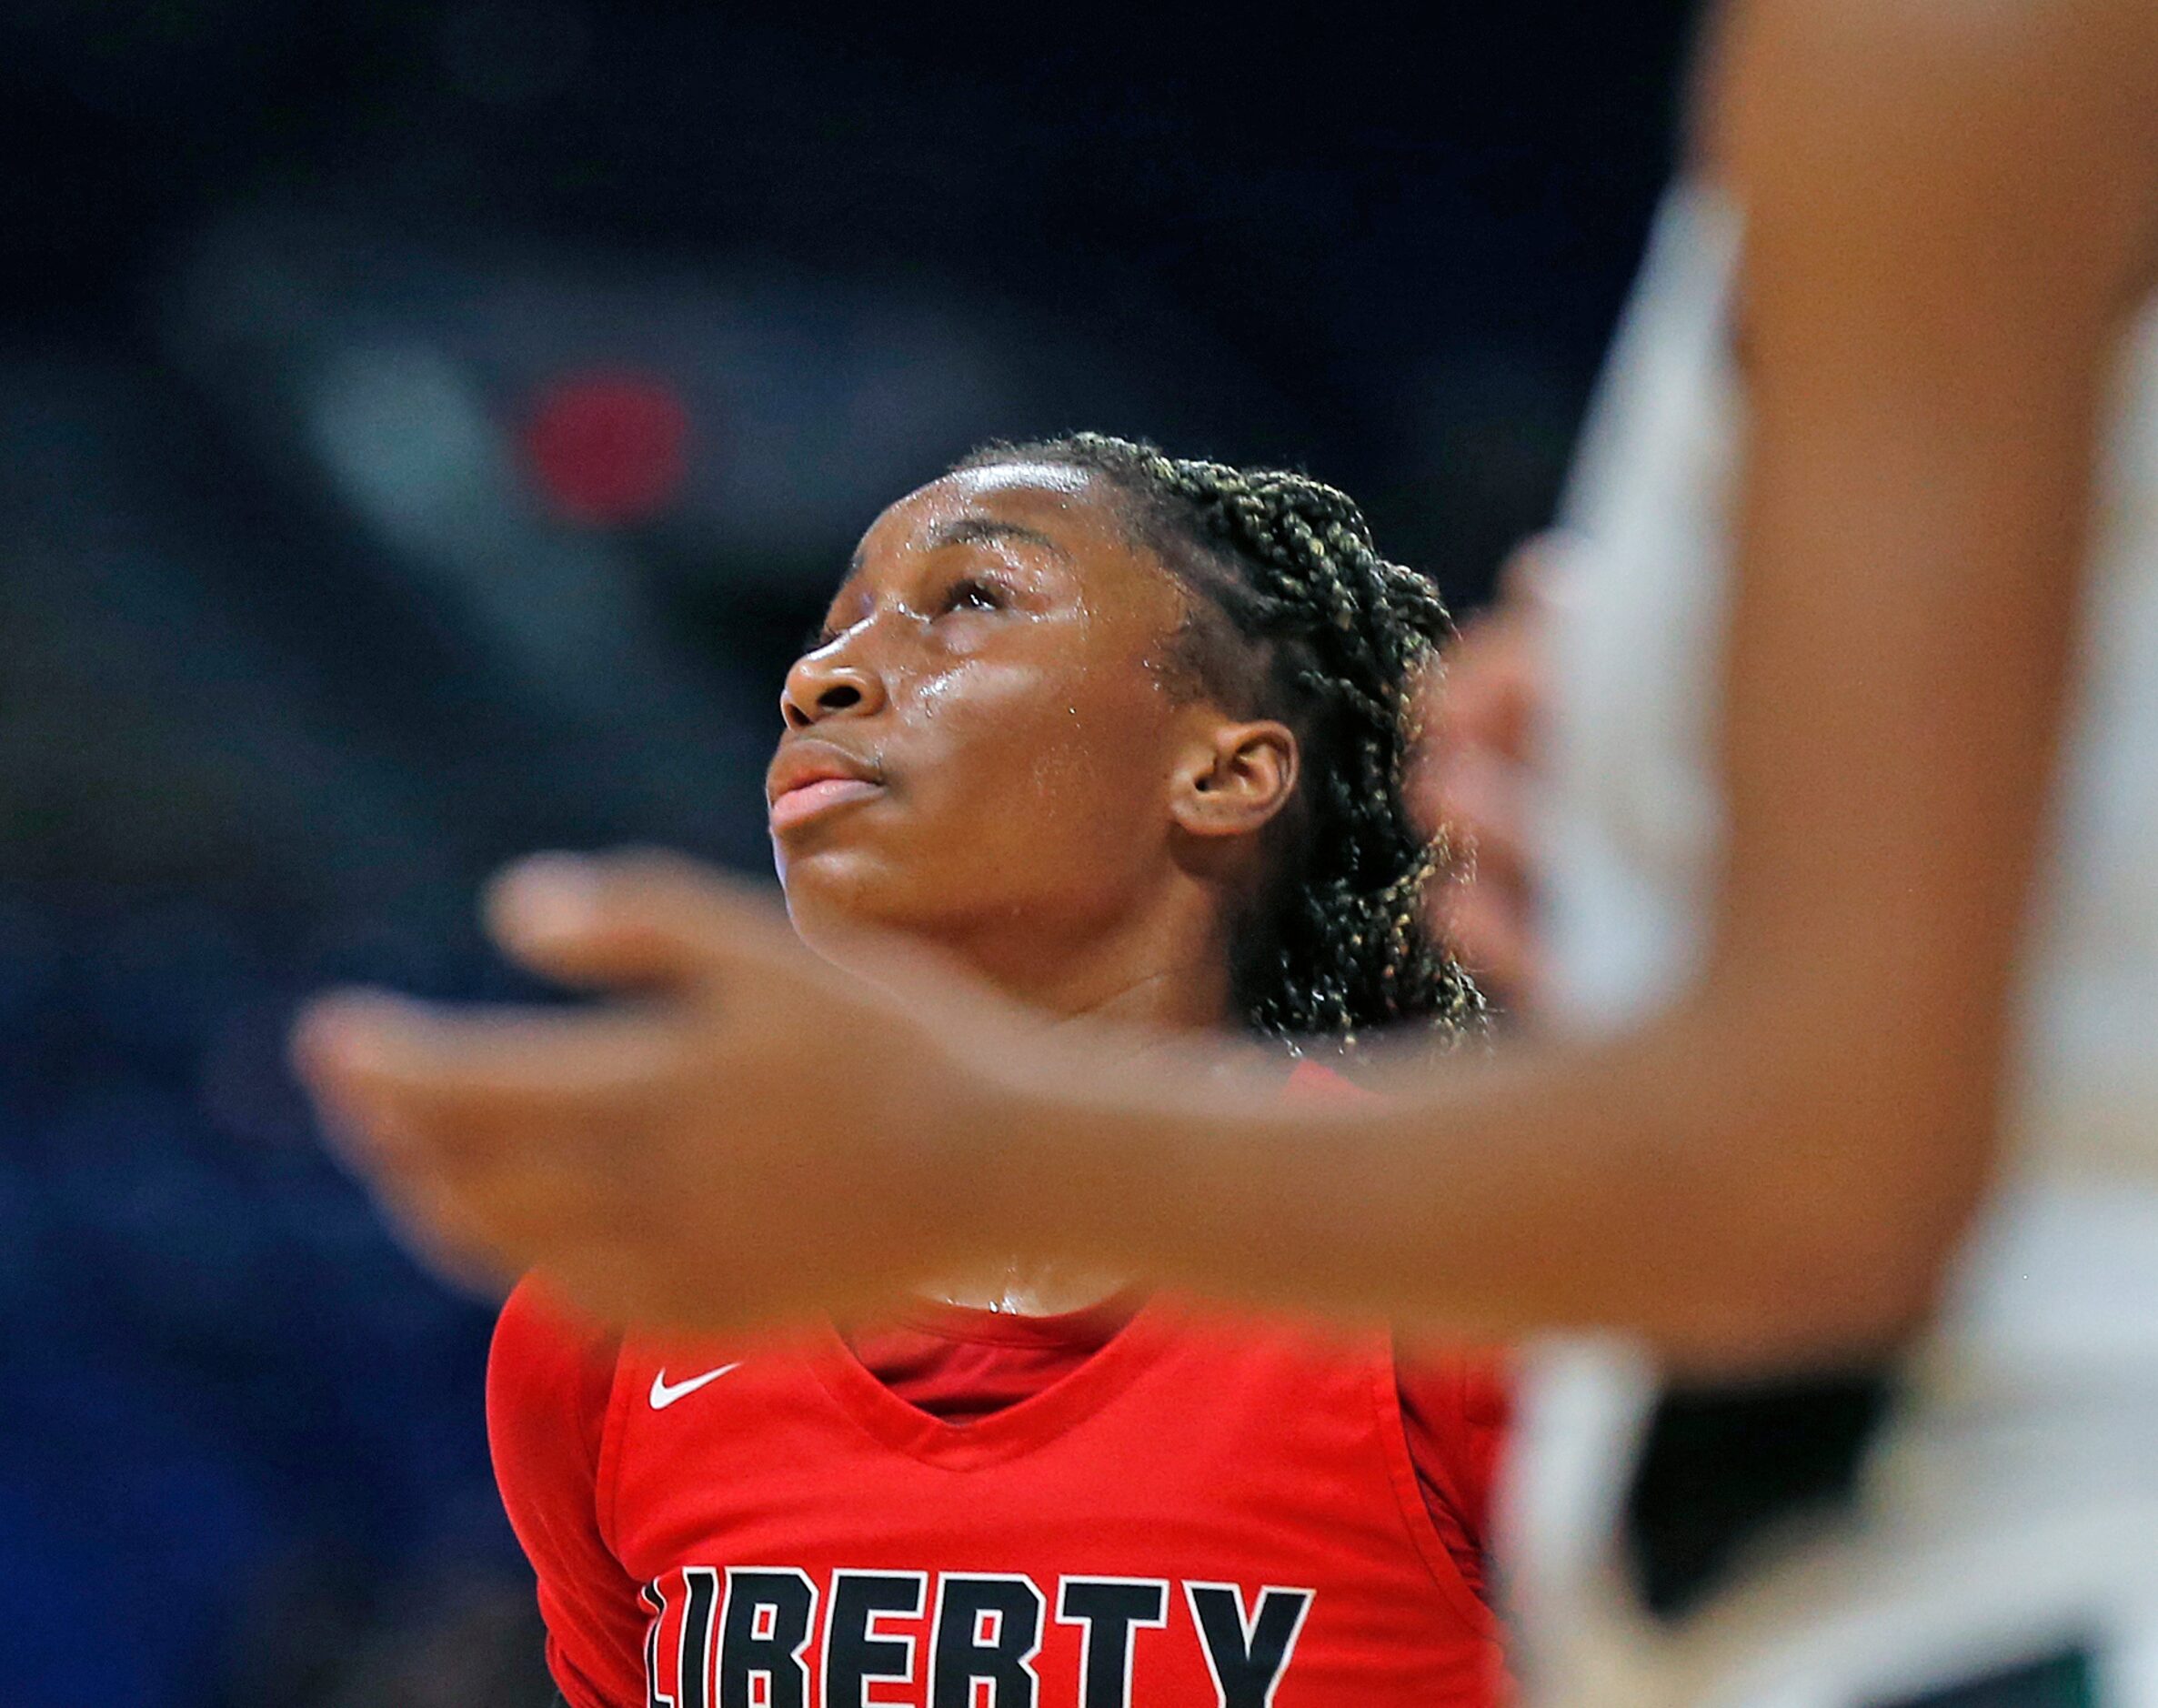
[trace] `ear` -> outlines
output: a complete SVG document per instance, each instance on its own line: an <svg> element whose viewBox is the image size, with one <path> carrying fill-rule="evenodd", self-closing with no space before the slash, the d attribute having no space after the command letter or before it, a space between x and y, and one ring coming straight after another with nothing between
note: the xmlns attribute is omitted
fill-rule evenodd
<svg viewBox="0 0 2158 1708"><path fill-rule="evenodd" d="M1172 776L1170 810L1173 822L1189 835L1214 839L1255 835L1284 808L1296 787L1300 769L1299 747L1292 730L1277 720L1213 724L1197 735Z"/></svg>

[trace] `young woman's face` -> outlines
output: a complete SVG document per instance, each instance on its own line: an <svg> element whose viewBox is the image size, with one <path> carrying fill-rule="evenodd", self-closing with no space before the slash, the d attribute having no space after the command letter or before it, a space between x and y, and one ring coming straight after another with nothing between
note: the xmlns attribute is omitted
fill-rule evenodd
<svg viewBox="0 0 2158 1708"><path fill-rule="evenodd" d="M965 950L988 939L1035 943L1044 954L1129 912L1171 859L1170 793L1176 759L1209 711L1174 691L1159 667L1184 613L1183 596L1169 577L1128 538L1100 486L1080 470L1022 462L950 474L896 503L869 528L828 610L823 639L791 668L781 702L786 727L767 779L776 859L797 929L827 952L847 928L868 924Z"/></svg>

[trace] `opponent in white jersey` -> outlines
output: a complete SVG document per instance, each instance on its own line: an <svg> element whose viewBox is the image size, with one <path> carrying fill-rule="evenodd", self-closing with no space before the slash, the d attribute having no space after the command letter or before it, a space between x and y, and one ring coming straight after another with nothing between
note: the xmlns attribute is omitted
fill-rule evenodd
<svg viewBox="0 0 2158 1708"><path fill-rule="evenodd" d="M2074 631L2079 679L2066 707L2065 755L2016 994L2000 1180L1951 1268L1937 1319L1916 1346L1873 1371L1670 1392L1650 1361L1607 1346L1550 1351L1518 1452L1514 1509L1516 1590L1553 1697L1601 1703L2146 1703L2158 1693L2158 1056L2146 1040L2158 996L2158 308L2148 303L2125 321L2109 387L2080 597L2064 582L2058 621ZM1729 832L1715 753L1750 390L1739 345L1746 225L1742 203L1704 177L1668 198L1588 428L1562 519L1572 540L1543 667L1557 708L1537 844L1546 899L1540 1019L1587 1039L1623 1030L1696 982L1712 938L1714 892ZM1644 1494L1643 1455L1662 1434L1662 1489ZM1767 1482L1813 1476L1782 1508ZM1823 1432L1849 1454L1824 1472ZM1779 1466L1796 1443L1808 1466Z"/></svg>
<svg viewBox="0 0 2158 1708"><path fill-rule="evenodd" d="M2147 1206L2158 1165L2158 1093L2138 1032L2158 1016L2158 847L2147 836L2158 648L2137 373L2135 313L2158 258L2158 14L2146 0L1741 0L1729 10L1708 118L1721 188L1680 203L1582 482L1581 518L1605 539L1614 578L1575 615L1554 848L1559 976L1572 1036L1477 1067L1403 1066L1378 1103L1287 1119L1265 1093L1161 1058L1107 1073L1080 1038L1043 1039L986 1003L955 1012L894 970L892 1001L834 987L746 903L643 895L602 867L519 889L509 934L534 959L635 982L667 973L681 1000L587 1020L463 1022L381 1007L329 1010L305 1039L317 1086L367 1137L363 1157L443 1238L514 1265L542 1262L587 1299L624 1312L750 1314L839 1301L1025 1241L1062 1256L1250 1296L1415 1315L1483 1336L1603 1328L1690 1379L1918 1359L1848 1516L1803 1552L1734 1558L1671 1620L1643 1612L1615 1530L1649 1390L1617 1360L1540 1439L1521 1512L1531 1679L1554 1701L1756 1704L2152 1701L2158 1489ZM1863 1382L1830 1391L1839 1430L1869 1412Z"/></svg>

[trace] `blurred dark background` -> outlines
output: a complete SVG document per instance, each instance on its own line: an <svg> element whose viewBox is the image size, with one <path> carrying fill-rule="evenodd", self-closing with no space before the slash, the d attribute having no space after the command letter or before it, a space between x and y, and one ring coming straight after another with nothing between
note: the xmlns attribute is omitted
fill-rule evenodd
<svg viewBox="0 0 2158 1708"><path fill-rule="evenodd" d="M527 1585L486 1469L479 1381L490 1312L420 1276L319 1150L279 1060L294 1001L326 980L370 979L447 996L507 990L470 923L473 886L514 851L657 839L762 870L761 774L780 672L869 518L979 438L1089 427L1152 437L1179 453L1296 462L1362 498L1385 548L1473 604L1510 540L1545 520L1592 373L1666 169L1688 5L1434 6L1414 26L1351 14L1018 8L830 15L638 0L16 0L0 19L0 92L14 136L0 207L0 1697L32 1707L531 1704L547 1700Z"/></svg>

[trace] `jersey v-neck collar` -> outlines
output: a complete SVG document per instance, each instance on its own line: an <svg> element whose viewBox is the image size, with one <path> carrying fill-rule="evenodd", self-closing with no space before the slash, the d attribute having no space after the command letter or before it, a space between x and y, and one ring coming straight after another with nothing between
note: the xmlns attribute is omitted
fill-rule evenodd
<svg viewBox="0 0 2158 1708"><path fill-rule="evenodd" d="M1160 1301L1151 1299L1133 1309L1131 1299L1121 1295L1085 1310L1044 1319L949 1306L920 1305L906 1318L908 1327L951 1338L1015 1344L1054 1344L1089 1337L1120 1315L1127 1319L1077 1366L1038 1392L979 1419L959 1424L945 1421L901 1398L868 1369L836 1326L825 1323L815 1334L805 1356L831 1399L865 1432L891 1450L943 1469L962 1472L1009 1461L1048 1444L1111 1404L1158 1357L1170 1337Z"/></svg>

